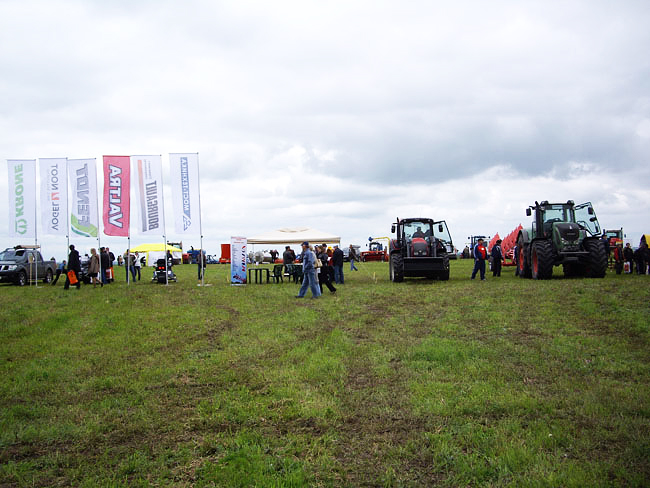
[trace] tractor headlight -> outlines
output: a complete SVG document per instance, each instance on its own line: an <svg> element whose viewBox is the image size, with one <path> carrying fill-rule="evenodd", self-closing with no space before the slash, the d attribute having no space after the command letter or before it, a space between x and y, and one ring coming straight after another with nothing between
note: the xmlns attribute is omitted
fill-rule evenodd
<svg viewBox="0 0 650 488"><path fill-rule="evenodd" d="M8 271L12 271L16 270L17 266L18 265L9 265L7 268Z"/></svg>

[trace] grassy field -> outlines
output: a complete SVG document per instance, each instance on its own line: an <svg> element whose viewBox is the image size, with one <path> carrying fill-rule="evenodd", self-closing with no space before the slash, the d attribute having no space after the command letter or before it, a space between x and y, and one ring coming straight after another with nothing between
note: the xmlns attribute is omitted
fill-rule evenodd
<svg viewBox="0 0 650 488"><path fill-rule="evenodd" d="M648 486L650 482L650 276L609 275L603 280L557 279L541 282L516 278L508 268L499 279L469 281L472 262L456 261L449 282L415 280L392 284L385 263L361 264L359 273L346 272L346 284L316 300L296 300L297 285L289 283L232 287L227 284L229 267L209 266L207 276L210 287L197 287L195 266L176 267L180 282L166 286L149 283L150 271L144 271L144 282L64 291L62 285L24 288L0 285L0 486Z"/></svg>

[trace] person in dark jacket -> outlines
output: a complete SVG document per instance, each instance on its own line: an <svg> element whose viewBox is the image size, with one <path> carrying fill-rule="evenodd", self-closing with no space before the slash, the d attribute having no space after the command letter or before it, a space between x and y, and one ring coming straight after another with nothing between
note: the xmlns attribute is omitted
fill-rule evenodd
<svg viewBox="0 0 650 488"><path fill-rule="evenodd" d="M646 274L646 270L648 263L650 260L650 252L648 247L646 243L642 242L638 249L634 253L635 260L637 269L637 274Z"/></svg>
<svg viewBox="0 0 650 488"><path fill-rule="evenodd" d="M68 272L73 271L76 277L77 281L76 285L77 289L80 289L80 278L81 266L79 254L76 250L74 245L69 245L70 252L68 258ZM64 289L69 289L71 283L68 275L66 273L66 280L64 285Z"/></svg>
<svg viewBox="0 0 650 488"><path fill-rule="evenodd" d="M629 241L625 247L623 251L624 259L624 261L629 263L630 268L628 272L633 274L634 258L634 252L630 245Z"/></svg>
<svg viewBox="0 0 650 488"><path fill-rule="evenodd" d="M501 277L501 272L503 256L501 246L501 240L499 239L492 248L491 252L492 262L492 267L493 277Z"/></svg>
<svg viewBox="0 0 650 488"><path fill-rule="evenodd" d="M101 280L103 284L108 284L108 279L107 274L110 267L111 267L110 262L110 258L106 248L102 247L101 246L100 250Z"/></svg>
<svg viewBox="0 0 650 488"><path fill-rule="evenodd" d="M614 250L614 266L616 274L621 274L623 270L624 266L624 259L622 243L618 243Z"/></svg>
<svg viewBox="0 0 650 488"><path fill-rule="evenodd" d="M326 245L321 246L316 246L316 255L321 263L321 268L317 271L320 290L322 294L323 288L324 283L330 291L332 293L336 292L336 288L332 284L330 280L330 276L328 262L329 257L327 253L327 249Z"/></svg>
<svg viewBox="0 0 650 488"><path fill-rule="evenodd" d="M344 284L344 275L343 271L344 255L343 251L339 247L338 245L335 245L332 257L332 263L334 271L334 280L336 284Z"/></svg>
<svg viewBox="0 0 650 488"><path fill-rule="evenodd" d="M485 272L486 268L485 263L487 256L487 249L485 248L483 239L479 239L473 250L473 254L475 261L475 265L471 277L472 280L475 279L476 273L480 271L480 277L482 281L486 280L485 276Z"/></svg>

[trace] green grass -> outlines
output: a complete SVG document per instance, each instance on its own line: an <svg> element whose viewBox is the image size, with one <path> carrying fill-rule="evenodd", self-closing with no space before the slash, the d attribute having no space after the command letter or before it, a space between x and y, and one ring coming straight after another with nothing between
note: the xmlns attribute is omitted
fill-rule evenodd
<svg viewBox="0 0 650 488"><path fill-rule="evenodd" d="M500 279L469 281L472 262L454 261L449 283L412 279L400 284L389 283L386 263L363 263L332 296L327 290L320 300L296 300L297 284L229 286L227 266L208 266L208 287L196 287L195 266L177 266L179 282L166 286L143 281L127 287L122 281L100 289L63 290L63 286L0 287L0 486L638 486L650 484L650 277L608 274L604 280L557 279L541 282L516 278L508 268Z"/></svg>

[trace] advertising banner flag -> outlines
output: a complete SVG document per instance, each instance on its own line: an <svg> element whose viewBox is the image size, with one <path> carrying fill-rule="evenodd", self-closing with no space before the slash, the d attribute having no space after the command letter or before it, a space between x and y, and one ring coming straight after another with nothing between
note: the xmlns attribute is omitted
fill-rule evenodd
<svg viewBox="0 0 650 488"><path fill-rule="evenodd" d="M138 182L137 193L141 219L139 227L140 232L144 234L157 234L162 236L164 233L164 219L162 175L161 155L155 155L153 156L131 156L131 159L137 172L138 178Z"/></svg>
<svg viewBox="0 0 650 488"><path fill-rule="evenodd" d="M246 284L247 282L246 274L247 258L247 237L231 237L231 284Z"/></svg>
<svg viewBox="0 0 650 488"><path fill-rule="evenodd" d="M71 194L70 216L70 227L71 231L78 235L88 237L97 237L99 224L98 219L98 202L96 168L96 161L94 157L90 159L69 159L68 164L69 190Z"/></svg>
<svg viewBox="0 0 650 488"><path fill-rule="evenodd" d="M103 218L104 234L110 236L117 236L128 237L130 226L130 156L103 156L103 163L104 184L103 201Z"/></svg>
<svg viewBox="0 0 650 488"><path fill-rule="evenodd" d="M67 160L67 158L41 158L39 161L40 177L41 195L40 203L41 207L41 223L44 234L66 236L68 231L67 223L68 207Z"/></svg>
<svg viewBox="0 0 650 488"><path fill-rule="evenodd" d="M9 210L9 237L32 238L36 238L36 160L7 160L8 168L8 188Z"/></svg>
<svg viewBox="0 0 650 488"><path fill-rule="evenodd" d="M197 152L188 154L170 154L170 170L176 233L187 234L193 233L200 234L200 194L199 179L198 156Z"/></svg>

